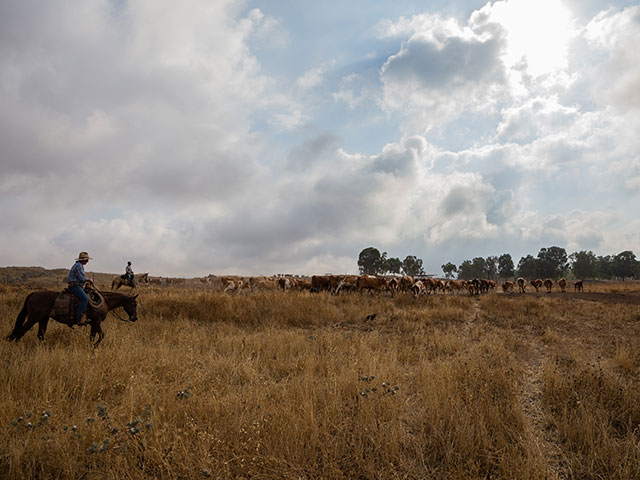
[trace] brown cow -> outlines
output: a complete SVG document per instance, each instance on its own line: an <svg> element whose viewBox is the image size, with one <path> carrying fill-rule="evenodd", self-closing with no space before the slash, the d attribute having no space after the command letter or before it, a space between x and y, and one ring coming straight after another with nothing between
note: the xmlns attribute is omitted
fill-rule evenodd
<svg viewBox="0 0 640 480"><path fill-rule="evenodd" d="M526 293L525 290L526 282L524 278L522 277L521 277L517 279L517 283L519 288L519 293Z"/></svg>
<svg viewBox="0 0 640 480"><path fill-rule="evenodd" d="M574 291L579 292L583 292L583 282L581 279L580 281L576 281L574 284Z"/></svg>
<svg viewBox="0 0 640 480"><path fill-rule="evenodd" d="M481 280L477 278L473 278L473 279L468 281L469 290L470 294L479 295L481 291Z"/></svg>
<svg viewBox="0 0 640 480"><path fill-rule="evenodd" d="M539 292L539 290L543 285L543 281L540 279L530 280L531 285L535 288L536 292Z"/></svg>
<svg viewBox="0 0 640 480"><path fill-rule="evenodd" d="M293 282L296 280L286 277L279 277L277 280L278 287L282 289L284 293L288 288L289 289L293 288Z"/></svg>
<svg viewBox="0 0 640 480"><path fill-rule="evenodd" d="M561 291L562 293L566 293L566 285L567 283L565 279L563 278L561 278L558 282L559 287L560 285Z"/></svg>
<svg viewBox="0 0 640 480"><path fill-rule="evenodd" d="M451 292L453 293L454 291L459 293L466 285L466 282L463 280L450 280L449 283L449 287Z"/></svg>
<svg viewBox="0 0 640 480"><path fill-rule="evenodd" d="M399 289L404 292L408 291L411 289L414 284L414 280L411 276L405 275L399 279Z"/></svg>
<svg viewBox="0 0 640 480"><path fill-rule="evenodd" d="M548 278L544 280L544 286L547 290L547 293L550 293L552 289L553 283L554 282L550 279Z"/></svg>
<svg viewBox="0 0 640 480"><path fill-rule="evenodd" d="M335 289L335 294L339 294L342 291L348 291L352 292L356 290L358 277L357 275L343 275L340 279Z"/></svg>
<svg viewBox="0 0 640 480"><path fill-rule="evenodd" d="M438 282L436 279L430 278L426 278L422 280L422 283L424 287L427 294L434 293L435 293L437 288Z"/></svg>
<svg viewBox="0 0 640 480"><path fill-rule="evenodd" d="M380 291L389 290L389 286L388 281L384 278L372 276L359 276L357 282L357 289L359 293L366 289L373 294L376 291Z"/></svg>
<svg viewBox="0 0 640 480"><path fill-rule="evenodd" d="M399 281L397 278L393 277L388 282L389 288L391 292L391 296L394 297L396 292L399 291Z"/></svg>
<svg viewBox="0 0 640 480"><path fill-rule="evenodd" d="M337 285L334 279L334 275L313 275L311 281L312 286L312 290L317 292L325 290L326 291L332 291Z"/></svg>
<svg viewBox="0 0 640 480"><path fill-rule="evenodd" d="M502 285L503 293L514 293L514 282L510 281L505 281Z"/></svg>
<svg viewBox="0 0 640 480"><path fill-rule="evenodd" d="M422 281L418 280L410 288L415 298L417 298L422 294L426 293L426 291L424 285Z"/></svg>
<svg viewBox="0 0 640 480"><path fill-rule="evenodd" d="M221 284L224 292L235 291L239 291L242 287L242 280L238 277L221 277Z"/></svg>
<svg viewBox="0 0 640 480"><path fill-rule="evenodd" d="M310 279L306 278L298 278L295 283L295 289L303 291L306 290L312 290L313 286L312 287L312 282Z"/></svg>

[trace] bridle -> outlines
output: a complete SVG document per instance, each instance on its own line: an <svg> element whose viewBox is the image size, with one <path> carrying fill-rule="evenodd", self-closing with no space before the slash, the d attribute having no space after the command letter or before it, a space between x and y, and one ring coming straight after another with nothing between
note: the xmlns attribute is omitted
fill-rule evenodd
<svg viewBox="0 0 640 480"><path fill-rule="evenodd" d="M119 307L115 307L117 308L111 309L107 312L110 313L114 316L119 320L123 322L133 323L133 321L128 318L124 318L117 313L116 314L116 309Z"/></svg>
<svg viewBox="0 0 640 480"><path fill-rule="evenodd" d="M114 308L113 310L109 310L108 314L109 313L116 317L119 320L125 322L130 322L132 321L127 318L125 318L121 317L118 313L117 314Z"/></svg>

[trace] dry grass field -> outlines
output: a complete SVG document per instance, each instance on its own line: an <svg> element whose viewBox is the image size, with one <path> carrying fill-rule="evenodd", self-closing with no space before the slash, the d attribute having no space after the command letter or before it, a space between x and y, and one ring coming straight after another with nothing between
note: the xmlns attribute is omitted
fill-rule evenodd
<svg viewBox="0 0 640 480"><path fill-rule="evenodd" d="M106 338L97 350L89 347L88 330L51 323L44 342L37 341L35 328L18 343L0 342L0 426L0 478L140 479L145 478L364 479L640 479L640 284L628 283L585 286L585 294L490 294L478 297L437 294L429 297L313 294L297 292L269 292L231 295L204 289L140 286L139 322L127 324L110 315L104 325ZM0 286L0 326L7 335L29 289L18 286Z"/></svg>

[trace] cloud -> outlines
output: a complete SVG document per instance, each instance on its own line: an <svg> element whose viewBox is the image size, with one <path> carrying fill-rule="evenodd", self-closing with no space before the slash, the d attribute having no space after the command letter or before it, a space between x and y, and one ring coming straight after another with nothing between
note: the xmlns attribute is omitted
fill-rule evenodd
<svg viewBox="0 0 640 480"><path fill-rule="evenodd" d="M609 10L602 12L587 24L584 30L584 36L593 50L590 55L598 55L598 60L592 73L593 85L593 95L602 102L623 110L632 110L637 113L640 108L640 53L637 47L640 42L640 6L632 6L621 11Z"/></svg>
<svg viewBox="0 0 640 480"><path fill-rule="evenodd" d="M381 69L380 78L383 85L382 106L388 110L403 110L408 126L418 132L426 131L455 119L466 109L474 111L486 110L501 94L501 89L507 78L500 57L505 46L500 29L495 29L491 34L476 32L468 26L463 27L451 19L443 19L436 15L419 15L410 19L402 18L396 22L383 24L383 36L407 35L408 39L399 52L389 57Z"/></svg>
<svg viewBox="0 0 640 480"><path fill-rule="evenodd" d="M296 81L296 86L299 88L304 90L313 88L321 84L324 80L324 76L333 66L335 62L328 62L320 66L312 68L308 70L300 77Z"/></svg>
<svg viewBox="0 0 640 480"><path fill-rule="evenodd" d="M541 68L539 53L513 36L519 21L506 15L523 4L515 0L488 3L463 22L434 12L379 22L373 39L370 29L331 39L344 46L341 63L330 60L334 51L316 56L301 77L297 65L273 74L297 40L295 28L265 11L232 1L212 2L194 0L178 9L167 3L13 3L0 6L0 221L6 228L0 242L0 263L66 266L80 250L90 250L96 271L119 271L126 260L133 260L137 270L159 274L355 272L358 252L372 244L394 256L418 255L431 273L445 262L509 252L515 257L551 244L610 253L637 246L639 226L629 209L640 192L637 133L640 120L636 103L638 7L602 12L564 40L560 60ZM535 17L530 28L538 32L543 20ZM364 44L356 48L348 42L359 35ZM372 50L392 54L367 56Z"/></svg>

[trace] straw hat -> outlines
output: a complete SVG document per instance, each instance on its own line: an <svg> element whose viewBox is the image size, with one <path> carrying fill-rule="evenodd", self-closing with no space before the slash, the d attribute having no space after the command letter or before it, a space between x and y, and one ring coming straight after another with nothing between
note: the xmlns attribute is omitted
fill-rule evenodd
<svg viewBox="0 0 640 480"><path fill-rule="evenodd" d="M89 260L93 259L90 257L89 256L87 252L80 252L76 261Z"/></svg>

